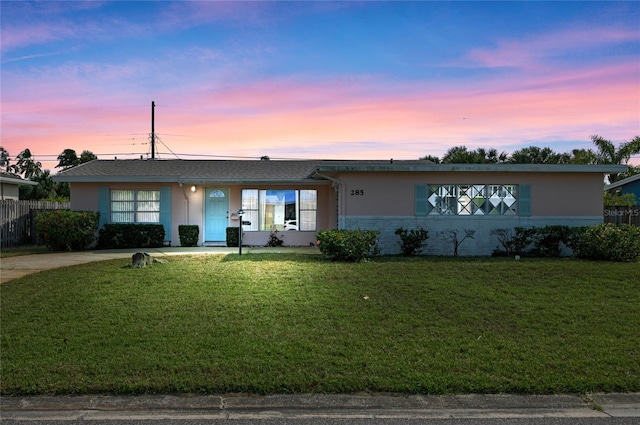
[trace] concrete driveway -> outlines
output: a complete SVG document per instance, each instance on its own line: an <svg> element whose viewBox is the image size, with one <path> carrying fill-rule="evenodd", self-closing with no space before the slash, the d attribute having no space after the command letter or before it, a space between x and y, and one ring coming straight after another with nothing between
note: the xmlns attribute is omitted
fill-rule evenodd
<svg viewBox="0 0 640 425"><path fill-rule="evenodd" d="M180 255L195 255L206 254L217 255L238 254L238 248L218 247L195 247L191 248L175 247L167 247L165 248L131 249L121 250L105 250L70 252L61 252L46 254L29 255L0 258L0 283L4 283L32 273L63 267L92 262L123 258L130 258L134 252L146 252L153 256L158 257ZM291 253L318 254L319 250L314 247L280 247L276 248L264 247L243 247L242 254L247 255L265 253Z"/></svg>

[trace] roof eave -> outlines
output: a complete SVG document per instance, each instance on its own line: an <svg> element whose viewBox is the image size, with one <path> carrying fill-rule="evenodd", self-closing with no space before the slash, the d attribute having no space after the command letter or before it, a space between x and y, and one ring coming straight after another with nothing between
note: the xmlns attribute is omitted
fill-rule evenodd
<svg viewBox="0 0 640 425"><path fill-rule="evenodd" d="M640 179L640 174L636 174L636 175L631 176L613 183L605 186L603 190L606 191L616 188L635 181Z"/></svg>
<svg viewBox="0 0 640 425"><path fill-rule="evenodd" d="M1 177L0 175L0 183L6 183L18 185L37 186L39 183L28 180L20 179L21 178Z"/></svg>
<svg viewBox="0 0 640 425"><path fill-rule="evenodd" d="M241 179L236 178L230 179L211 179L193 178L169 176L54 176L53 180L58 182L81 183L163 183L202 184L277 184L281 185L292 184L319 184L318 180L310 178L296 179L255 179L257 178Z"/></svg>
<svg viewBox="0 0 640 425"><path fill-rule="evenodd" d="M616 173L625 171L628 168L624 165L578 165L556 164L367 164L363 165L355 164L321 164L315 169L320 172L525 172L548 173L568 172L585 173Z"/></svg>

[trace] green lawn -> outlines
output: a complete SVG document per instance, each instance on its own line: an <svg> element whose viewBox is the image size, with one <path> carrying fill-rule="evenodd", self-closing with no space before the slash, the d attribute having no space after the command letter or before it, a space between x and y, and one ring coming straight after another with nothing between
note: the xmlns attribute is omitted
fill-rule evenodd
<svg viewBox="0 0 640 425"><path fill-rule="evenodd" d="M385 258L362 264L329 263L314 255L251 254L247 255L170 257L170 264L157 264L145 269L130 269L128 260L115 260L61 269L33 275L1 285L1 394L138 393L280 393L382 391L409 393L583 393L593 391L640 391L640 265L566 260L427 258Z"/></svg>

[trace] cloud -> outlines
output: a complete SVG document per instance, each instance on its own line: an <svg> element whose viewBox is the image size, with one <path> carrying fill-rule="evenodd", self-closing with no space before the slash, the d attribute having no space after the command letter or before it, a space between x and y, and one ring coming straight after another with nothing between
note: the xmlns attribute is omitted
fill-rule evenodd
<svg viewBox="0 0 640 425"><path fill-rule="evenodd" d="M616 28L594 28L586 30L565 30L548 34L540 34L517 40L509 39L497 39L495 47L484 47L473 49L467 53L466 58L473 64L483 67L494 68L507 67L533 70L548 69L551 62L555 64L571 59L576 52L628 43L640 43L640 37L637 31L632 29L628 30Z"/></svg>

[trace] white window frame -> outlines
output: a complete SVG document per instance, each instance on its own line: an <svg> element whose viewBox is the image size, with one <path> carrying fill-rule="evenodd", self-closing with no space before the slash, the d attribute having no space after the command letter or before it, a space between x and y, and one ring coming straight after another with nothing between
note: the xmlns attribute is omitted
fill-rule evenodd
<svg viewBox="0 0 640 425"><path fill-rule="evenodd" d="M251 223L243 225L243 231L313 231L317 231L317 190L313 189L242 189L241 197L242 208L244 212L243 221ZM291 218L291 202L287 202L287 194L283 192L294 192L294 218ZM283 203L269 202L269 198L283 197ZM273 220L278 220L274 225Z"/></svg>
<svg viewBox="0 0 640 425"><path fill-rule="evenodd" d="M156 224L160 223L160 190L138 190L112 189L110 192L110 223L133 223Z"/></svg>

